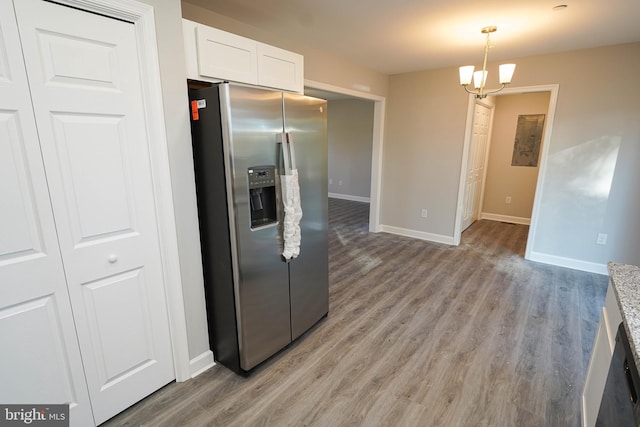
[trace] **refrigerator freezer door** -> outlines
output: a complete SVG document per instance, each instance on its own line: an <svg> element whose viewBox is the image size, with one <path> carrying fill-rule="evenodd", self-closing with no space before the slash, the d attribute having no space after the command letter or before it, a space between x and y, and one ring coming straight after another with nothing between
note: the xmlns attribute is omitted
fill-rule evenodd
<svg viewBox="0 0 640 427"><path fill-rule="evenodd" d="M301 204L303 215L300 223L301 233L300 255L289 263L290 277L291 321L292 339L296 339L328 313L328 229L327 146L326 101L294 94L284 93L285 132L290 133L295 141L295 153L299 179Z"/></svg>
<svg viewBox="0 0 640 427"><path fill-rule="evenodd" d="M223 126L222 131L227 162L228 190L231 207L229 214L233 216L236 246L235 262L237 263L235 287L240 353L240 365L242 369L249 370L287 345L291 340L289 312L288 266L280 257L282 243L278 223L264 227L251 229L250 195L248 172L254 166L277 165L280 148L276 142L276 136L283 132L282 103L282 93L237 86L221 85L221 115Z"/></svg>

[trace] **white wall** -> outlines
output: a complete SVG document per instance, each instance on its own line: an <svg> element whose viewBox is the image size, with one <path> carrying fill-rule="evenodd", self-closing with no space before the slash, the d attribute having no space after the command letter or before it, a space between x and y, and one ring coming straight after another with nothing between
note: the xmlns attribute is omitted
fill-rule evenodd
<svg viewBox="0 0 640 427"><path fill-rule="evenodd" d="M542 181L539 221L530 248L534 253L543 254L548 262L580 261L600 268L610 260L640 264L640 192L636 187L640 181L640 87L637 83L637 71L640 67L640 42L557 54L514 59L517 66L511 87L559 84L559 94L554 128L551 136L548 167ZM438 235L453 236L455 212L468 98L459 85L457 69L450 68L390 76L388 114L383 176L382 224ZM597 232L606 232L610 236L606 246L596 245ZM429 209L429 217L426 221L419 218L421 206ZM489 70L497 69L497 64L489 63ZM488 87L496 86L496 82L488 81Z"/></svg>
<svg viewBox="0 0 640 427"><path fill-rule="evenodd" d="M356 99L328 100L328 174L329 182L328 189L331 194L344 196L356 200L369 199L371 184L371 166L374 102Z"/></svg>
<svg viewBox="0 0 640 427"><path fill-rule="evenodd" d="M193 360L209 351L209 347L200 250L191 145L190 124L188 114L188 101L182 37L182 28L180 4L179 0L140 0L154 7L164 110L167 140L169 156L179 252L182 287L186 317L189 358Z"/></svg>
<svg viewBox="0 0 640 427"><path fill-rule="evenodd" d="M550 97L550 92L504 95L494 96L495 102L494 116L487 167L482 213L520 218L524 220L530 219L532 210L540 162L540 157L536 166L512 166L515 134L519 115L528 114L546 114L548 110ZM506 196L511 197L511 204L506 203Z"/></svg>

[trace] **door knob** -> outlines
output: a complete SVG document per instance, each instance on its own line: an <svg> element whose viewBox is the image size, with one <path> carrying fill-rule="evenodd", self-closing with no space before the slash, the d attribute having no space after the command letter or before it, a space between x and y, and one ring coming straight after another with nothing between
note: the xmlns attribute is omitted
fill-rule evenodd
<svg viewBox="0 0 640 427"><path fill-rule="evenodd" d="M108 261L113 264L114 263L118 260L118 256L114 254L110 254L108 257Z"/></svg>

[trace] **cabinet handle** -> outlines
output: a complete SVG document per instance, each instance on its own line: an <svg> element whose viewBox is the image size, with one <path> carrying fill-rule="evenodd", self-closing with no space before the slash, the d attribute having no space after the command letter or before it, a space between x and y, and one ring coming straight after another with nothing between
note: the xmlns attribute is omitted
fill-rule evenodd
<svg viewBox="0 0 640 427"><path fill-rule="evenodd" d="M112 264L116 262L118 260L118 256L115 254L110 254L108 257L108 262Z"/></svg>

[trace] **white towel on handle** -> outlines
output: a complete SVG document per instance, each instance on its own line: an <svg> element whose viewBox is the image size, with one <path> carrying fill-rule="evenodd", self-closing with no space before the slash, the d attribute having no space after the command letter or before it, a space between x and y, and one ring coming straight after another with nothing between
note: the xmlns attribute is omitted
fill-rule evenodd
<svg viewBox="0 0 640 427"><path fill-rule="evenodd" d="M282 254L285 259L289 260L298 256L300 252L301 237L300 222L302 215L300 196L300 190L298 178L298 172L296 168L295 153L293 137L290 133L283 133L277 137L282 146L285 173L281 177L282 200L284 209L283 232L283 237L284 245Z"/></svg>
<svg viewBox="0 0 640 427"><path fill-rule="evenodd" d="M284 248L282 255L287 260L297 257L300 253L301 233L299 224L302 217L302 211L300 201L300 192L297 169L292 169L290 175L281 175L281 182L284 210L283 232Z"/></svg>

